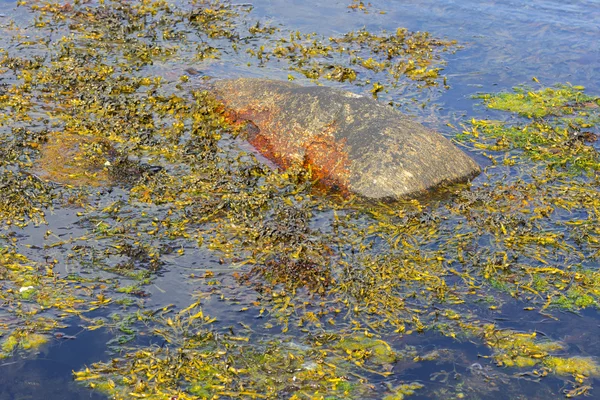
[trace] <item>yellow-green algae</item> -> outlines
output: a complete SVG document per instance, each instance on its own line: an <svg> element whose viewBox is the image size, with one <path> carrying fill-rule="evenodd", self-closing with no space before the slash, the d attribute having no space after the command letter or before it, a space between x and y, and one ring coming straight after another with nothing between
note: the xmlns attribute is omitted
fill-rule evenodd
<svg viewBox="0 0 600 400"><path fill-rule="evenodd" d="M549 357L544 360L544 365L549 368L555 373L561 375L573 375L582 380L590 376L598 376L600 373L599 365L590 357L572 357L567 359L559 357Z"/></svg>
<svg viewBox="0 0 600 400"><path fill-rule="evenodd" d="M559 84L554 87L549 87L535 90L527 86L515 87L513 93L483 94L475 97L483 99L485 105L489 108L513 112L529 118L542 118L548 116L557 116L574 114L583 107L588 108L595 108L599 106L599 99L584 94L584 87L580 86L562 85Z"/></svg>
<svg viewBox="0 0 600 400"><path fill-rule="evenodd" d="M8 312L13 316L0 332L0 339L2 343L2 349L0 357L8 357L16 350L30 350L35 349L48 341L50 333L65 326L62 321L79 314L95 310L110 303L110 299L106 300L102 294L104 285L100 281L88 284L79 279L69 277L61 278L53 270L57 264L52 260L46 263L34 263L13 249L0 247L0 298L3 302L3 310Z"/></svg>
<svg viewBox="0 0 600 400"><path fill-rule="evenodd" d="M288 38L279 38L274 48L247 49L249 53L257 58L262 64L271 57L286 60L290 65L290 70L297 72L311 79L324 79L342 82L346 81L369 84L372 76L377 77L382 72L388 72L382 78L390 81L395 88L404 76L424 86L438 86L443 63L438 53L448 51L456 47L456 42L432 38L427 32L411 32L404 28L399 28L394 32L371 33L365 29L350 33L338 38L332 37L327 40L314 34L302 34L293 31ZM342 65L323 61L334 60L343 55L350 56L350 65ZM379 90L373 92L375 98Z"/></svg>
<svg viewBox="0 0 600 400"><path fill-rule="evenodd" d="M381 364L395 362L399 357L385 341L374 339L367 337L351 337L344 337L334 346L338 347L348 354L352 358L359 358L368 357L372 358L374 362Z"/></svg>
<svg viewBox="0 0 600 400"><path fill-rule="evenodd" d="M1 349L0 358L6 357L19 349L28 350L37 349L48 342L49 339L47 335L43 335L35 333L19 332L11 335L2 342Z"/></svg>
<svg viewBox="0 0 600 400"><path fill-rule="evenodd" d="M387 395L382 399L386 400L402 400L411 395L415 393L415 391L424 387L424 385L420 383L412 383L408 384L403 384L393 388L394 393Z"/></svg>
<svg viewBox="0 0 600 400"><path fill-rule="evenodd" d="M373 390L367 385L358 383L354 363L336 363L337 349L322 344L317 351L309 346L274 340L251 345L249 336L217 335L207 327L215 320L204 314L196 303L172 317L160 317L160 325L154 328L154 333L166 341L166 345L137 350L107 363L98 363L87 369L75 373L76 380L85 382L117 399L141 396L154 399L172 396L187 399L230 397L247 398L324 398L335 399L364 397ZM409 395L424 385L417 383L408 383L390 389L395 397Z"/></svg>
<svg viewBox="0 0 600 400"><path fill-rule="evenodd" d="M499 366L514 367L531 367L550 358L549 355L564 349L563 345L557 342L537 338L537 333L523 333L510 330L499 330L495 325L487 325L482 328L482 333L487 345L491 347L494 351L493 357Z"/></svg>
<svg viewBox="0 0 600 400"><path fill-rule="evenodd" d="M597 149L593 146L599 136L594 131L600 119L600 99L584 94L584 88L579 86L558 85L553 88L543 88L536 91L528 88L516 88L515 93L487 94L479 96L488 107L500 110L518 112L529 120L508 123L500 121L480 120L472 120L470 129L463 132L458 138L471 141L476 148L498 152L517 150L522 151L534 161L542 161L549 168L569 172L573 174L584 173L594 173L600 169L600 161ZM509 165L515 163L515 158L509 156L502 160L502 164Z"/></svg>
<svg viewBox="0 0 600 400"><path fill-rule="evenodd" d="M491 95L483 100L497 109L522 108L532 119L508 124L475 120L461 137L491 160L484 179L450 199L376 204L314 193L309 171L274 172L237 147L236 137L245 134L228 125L221 106L208 92L187 87L188 75L178 76L176 84L146 72L145 67L163 62L186 48L190 28L203 39L196 51L197 62L219 57L224 44L242 47L262 63L272 56L288 60L291 69L307 76L365 84L371 73L389 72L391 82L405 77L427 84L438 82L438 51L411 55L411 47L450 48L454 45L400 29L394 33L353 32L328 41L310 34L285 32L267 47L244 45L237 30L243 27L260 39L278 32L254 22L238 24L250 10L224 2L194 1L190 11L161 2L108 1L97 5L43 1L30 3L40 35L54 28L63 33L53 42L29 39L25 45L50 58L2 52L2 78L10 85L1 97L3 194L0 214L6 227L43 222L46 209L62 197L83 206L80 222L87 234L69 248L72 260L93 271L102 270L147 283L175 246L192 245L215 252L239 283L254 289L258 297L243 308L267 317L264 327L288 340L264 340L257 346L246 336L225 335L195 324L215 322L191 307L176 318L137 315L170 346L126 349L122 358L75 373L76 377L119 398L144 396L194 398L215 396L292 397L296 394L317 397L358 398L373 387L373 378L394 376L392 365L408 359L396 340L418 333L473 340L486 347L494 362L511 367L546 368L553 373L576 377L570 394L585 394L597 369L595 359L569 357L570 348L550 339L540 340L532 333L481 323L483 313L497 312L513 297L531 311L555 318L554 308L578 309L598 306L600 275L593 265L599 258L597 153L591 142L597 129L597 99L584 96L578 87L545 88L501 101ZM104 285L86 282L73 293L76 282L46 273L46 264L30 269L27 262L6 264L2 281L14 313L27 322L30 332L57 329L49 320L31 321L29 315L66 302L65 315L105 306L114 301ZM73 154L73 162L86 161L78 173L57 170L48 183L37 170L50 170L43 157L62 140L85 155ZM129 193L129 200L96 207L83 190L69 186L117 185ZM119 347L133 339L132 318L89 319L81 317L88 330L108 326L122 334L115 342ZM320 58L343 47L357 64L323 65ZM403 396L422 384L393 382L384 395ZM218 282L207 280L202 298L226 297ZM19 287L36 286L27 301L36 307L24 309ZM434 361L424 355L413 354L414 362ZM315 339L296 343L291 340L305 335ZM331 218L327 226L314 225L321 218ZM383 91L383 85L373 84L373 94ZM143 291L131 290L129 296L143 296ZM76 305L91 297L90 306ZM13 40L24 41L15 29Z"/></svg>

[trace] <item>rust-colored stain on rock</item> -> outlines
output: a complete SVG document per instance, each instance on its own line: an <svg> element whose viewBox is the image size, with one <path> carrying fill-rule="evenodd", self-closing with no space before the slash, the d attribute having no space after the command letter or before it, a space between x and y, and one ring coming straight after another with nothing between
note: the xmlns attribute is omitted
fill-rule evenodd
<svg viewBox="0 0 600 400"><path fill-rule="evenodd" d="M282 110L275 106L267 107L256 102L242 109L232 110L226 110L227 118L236 125L244 124L248 142L264 156L284 169L294 166L300 166L311 170L312 176L321 186L338 190L344 194L348 194L349 170L350 160L345 147L346 139L336 140L334 133L336 128L334 121L319 132L311 132L298 125L290 125L285 121L281 121ZM277 104L278 100L275 95L270 103Z"/></svg>
<svg viewBox="0 0 600 400"><path fill-rule="evenodd" d="M349 192L349 177L350 173L349 168L350 162L348 153L345 145L347 140L343 139L336 141L331 131L327 131L315 136L305 149L304 167L310 167L314 176L325 186L335 188L346 194ZM335 124L332 124L331 129L335 130Z"/></svg>

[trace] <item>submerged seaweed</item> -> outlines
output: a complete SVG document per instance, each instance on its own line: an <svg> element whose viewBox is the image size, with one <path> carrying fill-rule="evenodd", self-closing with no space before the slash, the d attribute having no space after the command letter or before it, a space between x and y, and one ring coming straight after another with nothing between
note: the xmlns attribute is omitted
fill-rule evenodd
<svg viewBox="0 0 600 400"><path fill-rule="evenodd" d="M508 394L516 391L513 379L563 379L570 396L587 394L600 370L595 357L584 355L557 338L543 337L528 327L521 332L511 320L490 323L488 318L506 316L508 304L557 321L561 312L598 308L600 295L600 249L597 134L599 100L573 85L480 96L486 107L520 114L508 122L472 120L457 137L462 143L490 159L485 176L445 198L376 203L318 192L309 169L278 171L260 162L243 144L244 129L229 124L225 107L201 84L191 85L193 70L183 71L170 79L152 74L152 66L193 51L197 64L220 58L220 52L238 49L264 64L277 57L298 74L364 85L374 75L389 85L411 81L427 86L439 82L440 55L455 43L399 28L395 33L358 31L327 40L311 34L292 33L251 20L251 8L222 1L191 1L187 7L175 7L163 1L113 1L97 2L21 2L31 13L38 39L22 37L16 25L8 30L13 41L30 50L24 53L8 49L1 52L0 134L0 219L5 230L1 238L0 281L3 308L12 318L0 321L1 358L38 347L71 316L77 316L84 329L108 329L114 334L110 346L119 355L74 373L75 379L117 398L403 398L415 392L438 398L463 398L502 387ZM180 311L166 305L150 310L145 307L146 287L187 252L204 252L218 259L219 270L209 263L198 281L197 301ZM76 207L78 234L57 237L48 229L43 250L54 249L64 255L33 262L22 254L26 244L16 234L21 227L43 223L51 208ZM480 359L449 348L426 349L407 343L418 335L476 343ZM224 326L202 309L214 298L238 313L240 326ZM407 380L403 372L424 363L436 371L429 382ZM249 327L244 313L256 313L258 322ZM465 375L446 371L451 363ZM383 91L383 84L374 83L373 94ZM152 336L152 346L137 336Z"/></svg>

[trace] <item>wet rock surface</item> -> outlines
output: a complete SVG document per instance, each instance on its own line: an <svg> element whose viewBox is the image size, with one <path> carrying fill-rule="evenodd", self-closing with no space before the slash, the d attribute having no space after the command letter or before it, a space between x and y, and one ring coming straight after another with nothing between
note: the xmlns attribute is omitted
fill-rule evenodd
<svg viewBox="0 0 600 400"><path fill-rule="evenodd" d="M303 87L289 82L244 78L214 82L214 91L225 104L235 122L249 121L248 140L260 153L284 168L301 165L312 170L313 175L325 186L375 199L411 197L448 183L464 181L477 175L481 171L476 162L441 135L423 126L389 106L359 95L325 87Z"/></svg>

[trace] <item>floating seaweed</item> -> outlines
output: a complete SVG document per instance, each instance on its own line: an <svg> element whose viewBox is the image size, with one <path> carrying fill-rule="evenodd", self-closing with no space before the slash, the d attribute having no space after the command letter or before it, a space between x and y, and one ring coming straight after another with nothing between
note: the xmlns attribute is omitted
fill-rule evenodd
<svg viewBox="0 0 600 400"><path fill-rule="evenodd" d="M423 86L439 84L443 52L457 48L455 43L403 30L375 33L362 30L330 39L273 27L252 19L251 8L222 1L193 1L185 8L158 1L112 1L100 2L21 1L35 23L31 38L21 37L18 26L7 27L9 38L29 50L21 52L8 47L0 53L0 128L0 218L5 229L0 238L0 296L9 319L0 314L1 357L19 356L52 339L52 333L75 318L86 329L111 331L114 361L96 363L74 373L75 379L117 398L236 398L401 398L417 393L440 398L463 398L487 390L515 391L514 379L563 380L569 397L588 394L598 374L598 360L555 337L520 327L510 316L511 307L555 321L566 317L560 312L598 307L600 298L598 199L598 99L576 86L541 87L479 96L485 106L496 110L502 121L468 120L456 139L489 160L484 177L450 196L389 203L368 202L324 193L314 186L312 171L296 167L284 172L260 161L243 140L245 133L229 123L225 107L208 92L190 84L192 71L158 76L152 68L191 52L200 67L233 48L263 64L275 59L285 60L293 75L362 85L375 76L381 83L361 87L376 94L401 81ZM166 305L147 310L144 300L149 286L189 251L209 253L215 260L197 280L199 300L181 311ZM39 261L24 256L28 243L16 234L28 225L44 224L51 210L74 206L77 229L69 236L57 236L48 228ZM214 300L237 313L242 328L224 326L199 305ZM433 371L430 382L407 380L403 372L426 362ZM479 358L443 346L469 342L478 347ZM422 336L444 343L429 350L407 343ZM249 312L257 314L256 324L247 326Z"/></svg>

